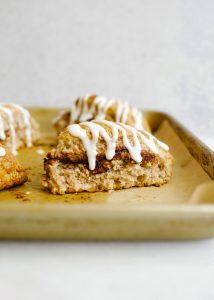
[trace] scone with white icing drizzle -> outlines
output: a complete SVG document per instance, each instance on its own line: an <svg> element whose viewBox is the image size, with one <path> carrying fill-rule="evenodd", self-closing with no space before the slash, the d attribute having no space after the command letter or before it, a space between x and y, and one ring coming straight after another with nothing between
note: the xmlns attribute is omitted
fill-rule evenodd
<svg viewBox="0 0 214 300"><path fill-rule="evenodd" d="M59 112L59 113L53 121L53 124L59 133L64 129L70 124L81 123L81 122L90 121L94 119L105 120L116 122L120 122L134 127L138 129L144 129L150 132L150 128L146 120L143 115L143 112L134 107L118 98L114 98L108 99L102 96L87 94L86 96L76 99L72 104L70 110L64 110Z"/></svg>
<svg viewBox="0 0 214 300"><path fill-rule="evenodd" d="M10 188L15 186L20 185L27 181L27 175L26 171L12 154L4 145L0 144L0 190L2 190Z"/></svg>
<svg viewBox="0 0 214 300"><path fill-rule="evenodd" d="M17 149L24 147L30 147L38 140L39 136L39 125L30 115L29 111L19 105L12 103L0 103L0 141L10 149L14 155L17 154Z"/></svg>
<svg viewBox="0 0 214 300"><path fill-rule="evenodd" d="M70 125L59 135L57 147L48 153L44 163L45 173L43 181L43 187L50 192L54 194L60 194L86 191L91 192L122 189L133 187L151 186L152 185L159 186L169 181L172 173L173 159L169 151L168 146L157 139L152 135L144 130L139 130L126 124L113 122L105 120L93 120L93 121Z"/></svg>

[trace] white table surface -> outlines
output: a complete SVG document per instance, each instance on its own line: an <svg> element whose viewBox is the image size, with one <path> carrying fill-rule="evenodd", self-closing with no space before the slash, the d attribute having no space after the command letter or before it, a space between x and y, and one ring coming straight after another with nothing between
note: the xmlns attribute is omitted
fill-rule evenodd
<svg viewBox="0 0 214 300"><path fill-rule="evenodd" d="M90 92L100 93L109 97L118 95L141 107L164 110L173 114L214 149L213 133L214 129L214 70L214 20L213 16L214 1L188 0L153 0L149 1L141 0L80 1L70 0L37 0L1 1L0 18L0 96L3 101L13 101L25 105L67 106L74 97ZM127 242L91 243L63 242L0 242L0 299L103 299L214 299L213 279L214 275L214 239L201 241L171 242Z"/></svg>
<svg viewBox="0 0 214 300"><path fill-rule="evenodd" d="M212 300L214 296L213 285L214 265L213 261L214 251L214 240L206 240L202 241L168 242L93 242L84 243L68 242L0 242L0 283L1 299L27 300L32 299L61 299L65 300L69 299L140 299L177 299Z"/></svg>

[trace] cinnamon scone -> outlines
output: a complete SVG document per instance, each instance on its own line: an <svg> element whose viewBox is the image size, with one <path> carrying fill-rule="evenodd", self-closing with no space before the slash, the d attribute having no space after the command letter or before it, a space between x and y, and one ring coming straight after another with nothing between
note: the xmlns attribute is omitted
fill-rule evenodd
<svg viewBox="0 0 214 300"><path fill-rule="evenodd" d="M20 164L17 160L8 149L1 144L0 147L0 190L6 189L12 187L23 184L27 179L27 174L25 170Z"/></svg>
<svg viewBox="0 0 214 300"><path fill-rule="evenodd" d="M0 141L5 145L11 150L13 154L16 154L18 149L23 146L30 147L38 140L39 136L39 125L30 115L29 111L19 105L12 103L0 103Z"/></svg>
<svg viewBox="0 0 214 300"><path fill-rule="evenodd" d="M133 187L151 186L152 185L159 186L169 181L172 173L173 158L169 152L168 146L157 139L152 135L144 130L139 130L126 124L113 122L105 120L92 120L94 121L70 125L59 135L57 147L48 153L45 159L44 164L45 173L43 181L43 187L53 194L60 194L86 191L91 192L122 189Z"/></svg>
<svg viewBox="0 0 214 300"><path fill-rule="evenodd" d="M105 120L116 122L120 122L134 127L138 129L144 129L150 132L150 128L148 123L144 117L143 112L125 102L118 98L107 99L107 98L95 95L88 94L75 100L72 104L70 110L63 110L59 112L59 113L53 121L53 124L58 132L58 133L65 129L69 124L82 123L80 122L90 121L94 119Z"/></svg>

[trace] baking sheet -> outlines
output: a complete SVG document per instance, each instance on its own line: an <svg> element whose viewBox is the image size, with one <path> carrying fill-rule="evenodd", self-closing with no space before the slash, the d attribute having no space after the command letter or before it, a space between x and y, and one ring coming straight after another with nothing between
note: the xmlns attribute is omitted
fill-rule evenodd
<svg viewBox="0 0 214 300"><path fill-rule="evenodd" d="M0 204L13 203L19 203L30 206L33 204L64 203L72 205L75 204L99 204L105 207L121 204L125 205L138 204L188 204L190 200L191 195L197 186L202 183L211 180L202 168L190 154L178 137L167 121L164 121L156 133L156 136L170 146L170 150L174 157L174 169L172 179L169 183L161 187L155 187L133 188L125 190L108 192L72 194L62 195L53 195L46 192L41 189L41 178L43 171L43 160L45 155L38 154L38 150L44 150L45 153L51 149L56 141L56 137L55 132L51 124L51 120L56 115L56 110L38 109L33 109L32 113L41 125L42 138L39 145L30 149L22 149L19 153L18 158L23 165L28 169L29 177L29 181L22 186L6 191L0 192Z"/></svg>

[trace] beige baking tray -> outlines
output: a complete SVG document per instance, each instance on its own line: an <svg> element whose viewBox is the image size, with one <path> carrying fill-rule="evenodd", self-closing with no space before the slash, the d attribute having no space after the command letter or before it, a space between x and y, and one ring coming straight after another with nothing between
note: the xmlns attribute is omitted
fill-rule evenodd
<svg viewBox="0 0 214 300"><path fill-rule="evenodd" d="M61 196L49 194L41 189L40 181L43 170L43 155L38 155L38 149L42 149L47 153L56 142L56 136L51 124L52 119L56 113L56 109L38 109L31 109L32 114L41 124L42 137L39 145L31 149L24 149L20 151L18 157L28 170L29 174L29 180L25 185L6 191L0 192L0 239L49 239L88 240L117 240L126 239L130 240L151 239L191 239L206 238L214 236L214 185L212 180L214 176L214 153L179 123L171 117L163 113L155 112L147 112L146 116L156 136L168 144L175 160L175 164L172 179L169 183L161 187L134 188L126 190L109 192L70 194Z"/></svg>

